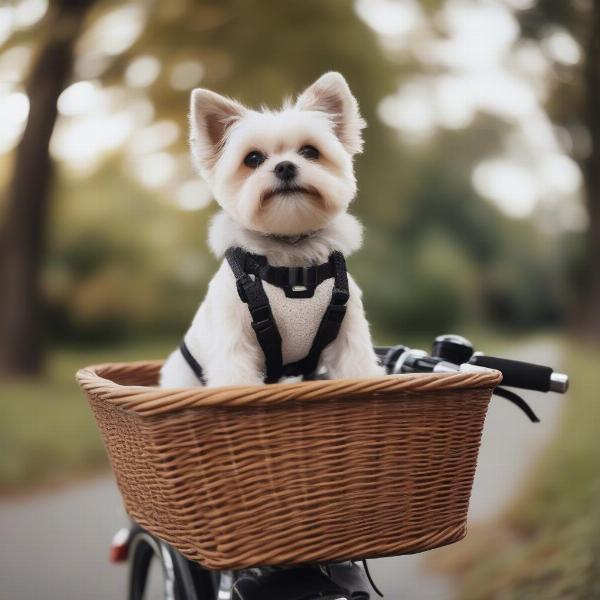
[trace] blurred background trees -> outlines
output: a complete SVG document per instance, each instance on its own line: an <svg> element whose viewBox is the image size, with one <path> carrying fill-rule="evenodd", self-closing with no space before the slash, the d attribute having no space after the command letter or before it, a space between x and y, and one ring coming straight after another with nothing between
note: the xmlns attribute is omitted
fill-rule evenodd
<svg viewBox="0 0 600 600"><path fill-rule="evenodd" d="M600 337L600 136L600 24L600 5L596 2L584 2L580 1L565 3L558 0L548 0L540 3L535 11L527 11L522 16L523 35L532 37L536 41L542 40L546 32L562 28L575 39L581 49L581 59L578 64L561 73L554 86L548 104L548 112L554 122L569 132L571 154L579 163L583 176L585 201L589 219L589 224L585 247L585 255L577 305L578 311L576 326L584 337L597 341Z"/></svg>
<svg viewBox="0 0 600 600"><path fill-rule="evenodd" d="M351 260L351 268L364 289L369 316L381 338L402 340L405 335L488 324L510 331L563 325L584 306L597 306L598 272L591 261L599 240L595 216L597 114L584 110L585 89L591 94L599 61L584 60L591 36L592 3L535 2L531 0L359 0L354 3L308 0L304 2L187 0L117 2L21 0L0 9L0 71L3 129L0 134L0 184L2 188L2 300L1 370L26 374L40 370L42 337L51 343L96 343L133 337L180 336L189 322L215 266L204 245L207 220L216 208L204 183L192 172L186 148L188 91L202 85L236 97L251 105L278 105L284 96L296 93L327 69L341 70L349 80L368 122L365 154L358 159L359 196L353 210L366 222L367 236L364 250ZM73 69L68 49L60 66L46 66L45 52L58 36L73 53ZM66 39L56 20L70 10L78 16ZM54 84L46 97L34 91L36 77ZM57 167L50 194L45 191L50 181L49 155ZM587 191L590 220L583 209L582 192ZM599 311L588 309L588 332ZM28 154L35 151L41 158L40 167Z"/></svg>
<svg viewBox="0 0 600 600"><path fill-rule="evenodd" d="M47 18L47 23L37 56L25 83L25 88L29 103L29 117L15 154L13 171L6 199L6 215L1 237L0 276L4 290L0 307L0 319L2 335L0 343L0 363L6 371L29 374L38 372L41 365L43 337L43 300L40 289L40 271L45 244L46 225L52 173L52 168L49 147L57 116L57 99L69 82L74 60L74 45L83 28L84 17L94 0L60 0L55 2Z"/></svg>

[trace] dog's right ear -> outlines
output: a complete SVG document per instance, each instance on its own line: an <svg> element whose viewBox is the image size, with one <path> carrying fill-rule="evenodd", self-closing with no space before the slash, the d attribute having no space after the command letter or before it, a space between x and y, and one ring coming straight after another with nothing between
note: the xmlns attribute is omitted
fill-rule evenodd
<svg viewBox="0 0 600 600"><path fill-rule="evenodd" d="M190 121L191 130L190 141L192 152L197 165L201 171L206 171L212 168L218 159L219 154L225 142L227 133L230 127L243 116L247 109L237 102L206 89L194 89L191 94Z"/></svg>

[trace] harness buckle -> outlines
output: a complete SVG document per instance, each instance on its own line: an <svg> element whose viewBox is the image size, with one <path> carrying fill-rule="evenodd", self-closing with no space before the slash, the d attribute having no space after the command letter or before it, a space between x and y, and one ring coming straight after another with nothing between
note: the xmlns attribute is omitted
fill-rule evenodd
<svg viewBox="0 0 600 600"><path fill-rule="evenodd" d="M263 305L258 307L251 309L252 322L252 326L256 329L263 331L267 329L272 325L273 321L271 310L269 305Z"/></svg>
<svg viewBox="0 0 600 600"><path fill-rule="evenodd" d="M331 306L344 306L347 302L350 296L349 291L333 287L332 295L332 299Z"/></svg>
<svg viewBox="0 0 600 600"><path fill-rule="evenodd" d="M318 283L318 275L316 267L312 266L310 267L290 267L285 269L287 271L283 288L287 297L294 298L309 298L313 296L316 287Z"/></svg>
<svg viewBox="0 0 600 600"><path fill-rule="evenodd" d="M252 279L246 274L236 280L236 287L240 298L242 302L247 303L248 301L245 289Z"/></svg>
<svg viewBox="0 0 600 600"><path fill-rule="evenodd" d="M314 267L291 267L289 270L288 284L292 291L300 291L305 290L309 287L316 285L316 275Z"/></svg>

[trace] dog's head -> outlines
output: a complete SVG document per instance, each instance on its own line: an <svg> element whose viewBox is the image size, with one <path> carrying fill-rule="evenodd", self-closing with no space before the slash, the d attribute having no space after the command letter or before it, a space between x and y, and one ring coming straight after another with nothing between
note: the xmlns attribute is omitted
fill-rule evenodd
<svg viewBox="0 0 600 600"><path fill-rule="evenodd" d="M237 221L249 229L276 235L296 235L320 229L345 209L357 193L352 156L362 150L361 130L366 126L359 113L358 106L342 74L331 72L324 75L302 93L294 104L288 103L281 111L251 110L234 101L204 89L193 90L191 98L191 148L195 163L201 175L207 180L218 203Z"/></svg>

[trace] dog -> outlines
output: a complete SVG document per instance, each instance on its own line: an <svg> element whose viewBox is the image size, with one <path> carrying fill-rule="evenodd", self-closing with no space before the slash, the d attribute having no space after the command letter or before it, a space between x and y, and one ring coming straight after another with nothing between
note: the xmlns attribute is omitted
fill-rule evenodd
<svg viewBox="0 0 600 600"><path fill-rule="evenodd" d="M373 348L359 287L345 271L344 258L359 249L362 243L362 225L346 211L358 192L352 159L363 147L362 130L366 125L360 114L358 104L341 73L329 72L320 77L293 101L287 100L281 110L252 110L231 99L205 89L194 89L191 95L190 142L193 164L208 184L221 209L209 226L208 246L217 258L227 257L214 276L180 348L174 351L162 367L160 381L161 387L257 385L263 384L273 363L297 365L294 369L271 369L271 382L308 374L306 359L323 327L329 332L312 364L319 373L325 370L330 378L376 377L384 374ZM267 307L262 307L266 320L257 321L249 309L248 294L260 296ZM286 288L261 280L266 268L272 276L285 279ZM331 275L307 292L305 272L312 277ZM253 277L244 271L248 262L259 264ZM328 308L337 294L341 307ZM275 355L270 366L267 354ZM344 285L347 293L338 293Z"/></svg>

